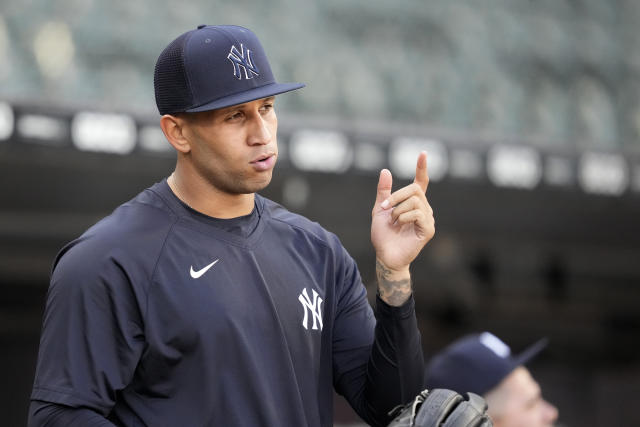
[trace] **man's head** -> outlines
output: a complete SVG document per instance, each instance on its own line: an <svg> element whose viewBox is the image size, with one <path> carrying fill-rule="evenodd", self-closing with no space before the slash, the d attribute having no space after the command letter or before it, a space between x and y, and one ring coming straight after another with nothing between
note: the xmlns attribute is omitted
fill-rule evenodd
<svg viewBox="0 0 640 427"><path fill-rule="evenodd" d="M558 410L551 404L543 399L539 385L532 377L527 368L519 366L502 380L499 384L483 395L489 407L488 412L494 423L494 427L532 427L553 425L558 416Z"/></svg>
<svg viewBox="0 0 640 427"><path fill-rule="evenodd" d="M176 169L189 186L205 181L212 188L226 194L249 194L260 190L268 184L277 158L277 119L274 108L275 95L301 88L304 84L276 82L261 44L255 34L246 28L235 26L200 26L179 36L164 49L157 60L154 77L156 103L161 116L161 127L166 137L178 153L178 164Z"/></svg>
<svg viewBox="0 0 640 427"><path fill-rule="evenodd" d="M509 347L493 334L485 332L466 336L456 341L432 358L427 368L425 382L427 388L445 388L460 392L472 392L483 396L489 405L488 413L492 417L495 427L533 427L553 425L558 415L557 409L542 398L540 388L524 365L542 350L546 345L546 339L540 340L518 355L513 356Z"/></svg>

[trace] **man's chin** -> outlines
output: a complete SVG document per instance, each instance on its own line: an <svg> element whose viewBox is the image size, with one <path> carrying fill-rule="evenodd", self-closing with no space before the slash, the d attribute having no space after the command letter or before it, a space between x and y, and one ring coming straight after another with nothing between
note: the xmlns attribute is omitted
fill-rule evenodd
<svg viewBox="0 0 640 427"><path fill-rule="evenodd" d="M271 181L271 173L269 177L262 180L258 180L246 183L245 188L241 189L243 190L238 192L241 194L251 194L256 193L261 191L269 185Z"/></svg>

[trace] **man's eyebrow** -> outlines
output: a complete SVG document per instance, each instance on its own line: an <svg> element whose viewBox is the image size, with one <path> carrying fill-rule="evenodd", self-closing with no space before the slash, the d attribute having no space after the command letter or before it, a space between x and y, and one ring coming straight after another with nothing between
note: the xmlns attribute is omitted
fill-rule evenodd
<svg viewBox="0 0 640 427"><path fill-rule="evenodd" d="M235 110L243 107L243 104L242 104L231 105L233 106L223 107L223 108L216 110L219 112L223 114L227 112Z"/></svg>
<svg viewBox="0 0 640 427"><path fill-rule="evenodd" d="M238 109L243 109L246 105L259 100L253 100L255 101L250 101L243 103L221 108L215 111L217 111L221 113L221 114ZM265 98L259 99L260 101L267 102L271 102L275 100L277 96L273 95L275 96L270 96Z"/></svg>

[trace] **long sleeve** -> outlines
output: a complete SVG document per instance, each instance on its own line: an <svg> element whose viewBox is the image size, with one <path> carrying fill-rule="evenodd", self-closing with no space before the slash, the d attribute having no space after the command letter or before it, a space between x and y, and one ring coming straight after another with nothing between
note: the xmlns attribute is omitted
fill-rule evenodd
<svg viewBox="0 0 640 427"><path fill-rule="evenodd" d="M373 345L369 348L368 363L344 373L341 378L341 392L365 421L374 426L386 426L390 420L388 412L396 406L410 400L422 390L422 374L425 370L420 336L415 315L413 296L401 307L391 307L377 296L376 301L376 325Z"/></svg>
<svg viewBox="0 0 640 427"><path fill-rule="evenodd" d="M86 408L77 408L35 400L32 399L29 410L29 414L28 427L116 427L101 414Z"/></svg>
<svg viewBox="0 0 640 427"><path fill-rule="evenodd" d="M91 245L78 245L62 257L54 269L48 294L43 323L37 367L31 399L35 401L50 403L54 405L46 408L42 405L34 405L31 415L33 419L31 425L70 425L56 419L84 419L88 416L95 421L98 415L104 419L108 417L116 401L117 393L129 385L144 346L144 337L140 309L130 281L130 274L111 256L100 257ZM70 412L74 409L85 408L86 412L80 411Z"/></svg>

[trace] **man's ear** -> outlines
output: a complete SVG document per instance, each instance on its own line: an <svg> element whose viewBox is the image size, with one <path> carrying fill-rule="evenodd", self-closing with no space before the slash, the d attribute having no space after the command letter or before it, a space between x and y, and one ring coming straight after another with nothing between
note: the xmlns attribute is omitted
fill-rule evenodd
<svg viewBox="0 0 640 427"><path fill-rule="evenodd" d="M185 120L169 114L164 114L160 120L160 125L162 130L170 144L179 152L185 154L190 152L191 148L190 144L184 134Z"/></svg>

